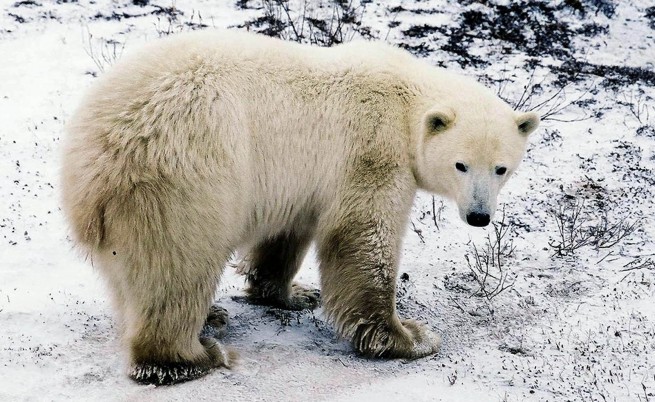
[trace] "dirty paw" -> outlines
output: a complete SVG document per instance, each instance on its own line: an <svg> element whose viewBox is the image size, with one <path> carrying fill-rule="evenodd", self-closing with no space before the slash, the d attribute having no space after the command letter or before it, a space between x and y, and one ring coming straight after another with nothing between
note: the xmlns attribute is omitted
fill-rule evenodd
<svg viewBox="0 0 655 402"><path fill-rule="evenodd" d="M253 288L249 289L248 301L253 304L261 305L265 305L282 309L298 311L303 310L312 310L319 306L320 302L320 291L317 289L311 289L298 284L294 283L288 296L282 296L278 294L273 294L265 297L258 288Z"/></svg>
<svg viewBox="0 0 655 402"><path fill-rule="evenodd" d="M224 308L217 305L212 305L206 319L202 332L201 336L208 336L216 338L224 335L226 331L227 327L229 323L229 318L228 311Z"/></svg>
<svg viewBox="0 0 655 402"><path fill-rule="evenodd" d="M427 328L423 325L414 320L403 320L402 323L403 327L411 334L410 338L412 342L411 347L408 351L399 357L418 358L437 353L440 349L441 345L441 337Z"/></svg>
<svg viewBox="0 0 655 402"><path fill-rule="evenodd" d="M304 309L312 310L318 307L320 303L320 291L317 289L311 289L295 283L292 286L291 294L285 304L286 304L285 308L292 310L306 310Z"/></svg>
<svg viewBox="0 0 655 402"><path fill-rule="evenodd" d="M140 363L133 366L129 373L130 378L137 382L142 384L169 385L192 380L203 376L209 372L210 368L206 367L198 366L186 363L170 363L166 364L154 363Z"/></svg>
<svg viewBox="0 0 655 402"><path fill-rule="evenodd" d="M133 364L128 374L130 378L137 382L142 384L163 385L169 385L193 380L208 374L213 368L224 367L230 368L238 360L238 354L234 351L226 348L215 339L207 337L201 337L199 340L206 351L195 361L169 362L154 362L144 361Z"/></svg>
<svg viewBox="0 0 655 402"><path fill-rule="evenodd" d="M360 325L356 330L353 337L353 344L357 350L368 356L374 357L397 358L404 358L413 359L422 357L439 352L442 338L414 320L402 320L399 326L397 323L390 326L377 324L370 324Z"/></svg>

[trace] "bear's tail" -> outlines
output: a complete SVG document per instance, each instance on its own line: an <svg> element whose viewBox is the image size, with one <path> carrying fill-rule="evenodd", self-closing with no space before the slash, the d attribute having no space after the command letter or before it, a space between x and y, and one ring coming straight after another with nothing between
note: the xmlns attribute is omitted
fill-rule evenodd
<svg viewBox="0 0 655 402"><path fill-rule="evenodd" d="M111 197L112 186L111 169L102 161L105 157L99 149L93 146L92 142L69 131L69 136L64 144L61 171L61 193L62 209L69 224L76 244L88 253L102 246L105 235L105 211L107 202Z"/></svg>
<svg viewBox="0 0 655 402"><path fill-rule="evenodd" d="M63 210L71 229L74 239L78 245L89 251L99 248L102 244L105 234L104 220L105 210L105 204L103 203L104 191L98 184L99 178L93 179L88 177L88 173L70 170L65 163L62 175L62 186Z"/></svg>

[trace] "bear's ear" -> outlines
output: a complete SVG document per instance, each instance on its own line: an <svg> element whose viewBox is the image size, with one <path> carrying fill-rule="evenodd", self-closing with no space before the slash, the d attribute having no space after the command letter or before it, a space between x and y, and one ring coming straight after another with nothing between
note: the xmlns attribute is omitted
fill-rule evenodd
<svg viewBox="0 0 655 402"><path fill-rule="evenodd" d="M455 115L453 111L448 109L434 109L425 114L425 123L428 133L432 134L436 134L445 131L452 124L455 119Z"/></svg>
<svg viewBox="0 0 655 402"><path fill-rule="evenodd" d="M519 132L525 136L527 136L535 130L538 126L540 122L540 118L538 114L534 112L527 112L521 114L516 117L515 121L516 121Z"/></svg>

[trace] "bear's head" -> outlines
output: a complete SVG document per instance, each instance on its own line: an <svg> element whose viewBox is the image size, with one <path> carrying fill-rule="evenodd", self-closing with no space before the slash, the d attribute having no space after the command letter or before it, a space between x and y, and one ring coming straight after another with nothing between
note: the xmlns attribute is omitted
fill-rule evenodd
<svg viewBox="0 0 655 402"><path fill-rule="evenodd" d="M498 193L521 162L526 148L527 137L536 129L541 119L535 112L517 113L499 99L483 102L474 102L458 107L439 105L432 105L417 119L417 144L414 171L419 187L454 200L458 206L460 217L470 225L482 227L489 224L495 213Z"/></svg>

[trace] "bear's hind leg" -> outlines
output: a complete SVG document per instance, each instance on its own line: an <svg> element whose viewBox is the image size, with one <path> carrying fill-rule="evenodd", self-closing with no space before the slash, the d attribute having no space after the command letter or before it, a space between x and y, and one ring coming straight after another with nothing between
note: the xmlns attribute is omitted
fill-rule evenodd
<svg viewBox="0 0 655 402"><path fill-rule="evenodd" d="M111 287L122 286L116 294L122 299L124 330L124 341L129 350L130 364L129 377L140 383L163 385L191 380L206 374L213 368L231 365L236 357L213 337L201 333L210 311L217 284L230 252L228 244L230 240L216 235L226 225L217 211L204 209L201 200L197 202L186 194L149 186L135 186L128 196L112 200L105 213L106 230L105 255L112 260L102 266L103 272L121 280L108 281Z"/></svg>
<svg viewBox="0 0 655 402"><path fill-rule="evenodd" d="M217 281L216 268L211 265L210 261L199 261L190 256L174 255L167 251L162 251L156 256L152 256L147 266L133 266L126 312L127 340L131 357L130 377L139 383L166 385L191 380L207 374L211 369L219 367L229 367L236 357L215 338L216 333L202 332L204 324L216 325L225 318L220 311L214 311L210 309ZM138 272L146 269L151 270L152 275L143 275Z"/></svg>
<svg viewBox="0 0 655 402"><path fill-rule="evenodd" d="M214 280L201 275L202 279L195 279L188 277L177 278L174 284L164 280L150 280L150 286L142 282L137 285L139 294L128 309L128 344L130 349L131 359L130 377L139 383L166 385L191 380L207 374L211 369L222 366L229 367L235 357L216 340L213 333L200 333L209 315L209 306L214 294Z"/></svg>
<svg viewBox="0 0 655 402"><path fill-rule="evenodd" d="M246 275L249 285L247 290L249 299L252 303L272 306L285 309L294 310L313 309L318 306L320 298L320 290L307 288L297 283L293 283L293 279L299 269L307 249L311 241L311 236L304 233L292 232L280 234L276 237L266 240L257 245L240 264L239 271Z"/></svg>

